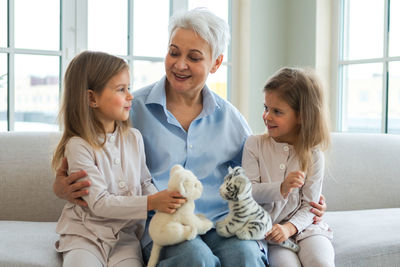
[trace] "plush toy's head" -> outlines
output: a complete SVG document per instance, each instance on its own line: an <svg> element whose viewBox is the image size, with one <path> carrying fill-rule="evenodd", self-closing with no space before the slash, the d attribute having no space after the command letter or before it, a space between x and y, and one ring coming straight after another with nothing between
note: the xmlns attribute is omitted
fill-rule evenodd
<svg viewBox="0 0 400 267"><path fill-rule="evenodd" d="M249 193L251 193L251 184L249 180L245 174L243 168L238 166L233 169L230 166L228 173L224 179L224 183L220 187L220 194L225 200L232 201L238 201L248 196Z"/></svg>
<svg viewBox="0 0 400 267"><path fill-rule="evenodd" d="M203 188L201 183L194 174L190 171L185 169L180 165L174 165L171 169L170 173L170 177L168 185L168 191L177 191L188 200L193 200L197 199L201 196Z"/></svg>

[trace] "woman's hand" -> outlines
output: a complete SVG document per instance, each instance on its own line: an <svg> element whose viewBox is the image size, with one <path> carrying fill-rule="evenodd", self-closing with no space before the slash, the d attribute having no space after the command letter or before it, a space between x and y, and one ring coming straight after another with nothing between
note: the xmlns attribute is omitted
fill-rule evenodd
<svg viewBox="0 0 400 267"><path fill-rule="evenodd" d="M286 240L297 232L297 229L292 223L288 222L283 225L279 224L277 224L273 225L272 229L266 234L266 240L271 241L278 243L280 243Z"/></svg>
<svg viewBox="0 0 400 267"><path fill-rule="evenodd" d="M305 176L304 172L298 171L294 172L290 172L283 182L282 182L280 190L281 191L281 195L286 199L290 192L295 188L299 188L303 186L304 182Z"/></svg>
<svg viewBox="0 0 400 267"><path fill-rule="evenodd" d="M87 180L76 182L80 179L88 175L83 171L75 172L68 176L67 174L68 166L67 158L63 158L61 166L57 170L56 174L56 178L53 184L53 190L56 196L60 198L76 204L83 207L88 207L87 203L81 197L89 194L88 189L83 189L90 186L90 182L91 181Z"/></svg>
<svg viewBox="0 0 400 267"><path fill-rule="evenodd" d="M324 214L327 208L325 197L321 194L319 202L320 203L310 202L310 205L313 207L310 211L316 215L313 219L313 224L316 224L321 221Z"/></svg>
<svg viewBox="0 0 400 267"><path fill-rule="evenodd" d="M150 210L156 210L167 213L171 214L175 212L182 204L186 202L186 199L178 192L171 192L167 190L164 190L157 193L148 196L147 205L147 209Z"/></svg>

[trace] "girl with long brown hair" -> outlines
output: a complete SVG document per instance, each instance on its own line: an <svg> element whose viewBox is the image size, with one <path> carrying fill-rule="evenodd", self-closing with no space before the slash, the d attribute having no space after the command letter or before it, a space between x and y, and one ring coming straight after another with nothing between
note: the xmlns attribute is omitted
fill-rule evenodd
<svg viewBox="0 0 400 267"><path fill-rule="evenodd" d="M246 142L243 154L243 167L253 184L253 196L271 215L274 224L272 230L265 235L268 243L270 266L334 266L334 250L331 242L332 232L325 222L313 223L314 215L311 211L310 202L318 202L321 194L324 171L324 156L322 151L328 147L330 142L322 87L315 73L311 69L289 68L282 68L269 79L264 88L265 97L263 119L267 129L267 133L262 135L250 136ZM283 242L289 238L294 239L301 248L298 253L272 244Z"/></svg>
<svg viewBox="0 0 400 267"><path fill-rule="evenodd" d="M148 210L155 209L170 213L174 212L184 201L178 192L157 191L151 180L151 176L146 165L143 140L139 130L130 127L129 116L133 97L129 91L130 79L128 66L123 59L105 53L85 51L75 57L67 67L60 117L62 121L63 134L54 154L52 165L56 170L65 156L68 162L68 173L84 170L88 176L82 180L90 180L89 194L82 197L88 206L84 207L68 202L65 206L59 219L56 230L60 237L56 245L58 251L63 253L63 266L143 266L140 243L139 241L143 233Z"/></svg>

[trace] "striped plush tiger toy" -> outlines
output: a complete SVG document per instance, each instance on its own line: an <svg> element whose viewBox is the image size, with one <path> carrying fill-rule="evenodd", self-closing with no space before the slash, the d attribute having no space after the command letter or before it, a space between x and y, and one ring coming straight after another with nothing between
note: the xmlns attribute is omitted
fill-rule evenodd
<svg viewBox="0 0 400 267"><path fill-rule="evenodd" d="M239 239L250 240L260 240L265 239L265 235L272 227L272 221L268 212L266 211L253 199L251 183L240 166L233 169L229 168L229 173L225 176L224 181L220 188L220 193L223 198L228 201L230 211L225 219L216 223L216 230L219 235L225 237L230 237L236 235ZM290 239L278 244L295 252L299 252L299 246Z"/></svg>

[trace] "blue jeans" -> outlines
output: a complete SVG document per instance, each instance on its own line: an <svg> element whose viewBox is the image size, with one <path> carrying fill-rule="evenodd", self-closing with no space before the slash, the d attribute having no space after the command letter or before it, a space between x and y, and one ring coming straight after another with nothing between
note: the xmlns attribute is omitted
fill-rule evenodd
<svg viewBox="0 0 400 267"><path fill-rule="evenodd" d="M227 267L235 266L242 267L263 267L268 265L266 249L262 246L261 242L240 240L235 237L228 238L220 237L216 232L214 228L202 236L198 236L192 240L183 242L176 245L163 247L161 251L159 260L158 267L188 267L186 266L195 267L199 266L206 267L218 266ZM146 264L148 260L151 252L152 242L143 249L143 257Z"/></svg>

